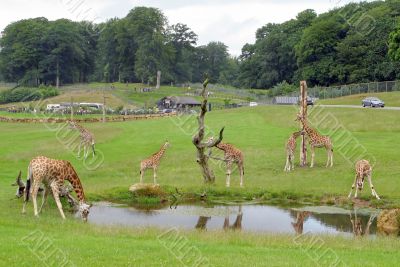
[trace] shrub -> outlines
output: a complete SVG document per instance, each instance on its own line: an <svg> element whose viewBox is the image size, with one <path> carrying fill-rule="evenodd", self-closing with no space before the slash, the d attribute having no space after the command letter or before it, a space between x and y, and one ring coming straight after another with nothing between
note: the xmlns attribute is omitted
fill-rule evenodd
<svg viewBox="0 0 400 267"><path fill-rule="evenodd" d="M11 103L16 102L33 101L43 99L51 97L56 96L60 93L59 92L56 88L52 87L49 87L41 85L40 87L36 88L31 88L21 87L13 89L3 90L5 91L0 92L0 104Z"/></svg>

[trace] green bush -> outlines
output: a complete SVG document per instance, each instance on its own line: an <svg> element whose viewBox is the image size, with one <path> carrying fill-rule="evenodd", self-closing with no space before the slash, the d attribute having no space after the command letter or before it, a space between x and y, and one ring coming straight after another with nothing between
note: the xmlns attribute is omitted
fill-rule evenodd
<svg viewBox="0 0 400 267"><path fill-rule="evenodd" d="M1 92L0 93L0 104L19 102L33 101L47 98L59 95L59 91L55 88L53 87L49 87L41 85L40 87L36 88L31 88L21 87L13 89L5 90Z"/></svg>

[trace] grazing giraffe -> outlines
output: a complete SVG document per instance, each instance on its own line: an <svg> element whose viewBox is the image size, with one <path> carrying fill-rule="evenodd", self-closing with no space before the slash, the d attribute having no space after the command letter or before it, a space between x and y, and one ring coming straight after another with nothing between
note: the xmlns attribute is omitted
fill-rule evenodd
<svg viewBox="0 0 400 267"><path fill-rule="evenodd" d="M62 218L65 219L65 217L60 200L60 191L62 190L65 180L70 182L79 200L79 207L78 209L83 220L86 221L89 214L90 205L87 205L82 185L78 176L72 165L67 161L51 159L41 156L31 159L28 169L28 175L27 179L24 204L22 212L26 213L26 205L29 200L29 196L31 193L35 216L39 216L47 199L50 189L52 192ZM44 194L39 212L37 208L37 195L39 187L42 183L45 185Z"/></svg>
<svg viewBox="0 0 400 267"><path fill-rule="evenodd" d="M291 135L286 144L286 164L284 170L285 171L289 172L292 170L294 170L294 162L296 146L296 139L304 133L301 131L297 131L299 132L295 132Z"/></svg>
<svg viewBox="0 0 400 267"><path fill-rule="evenodd" d="M216 147L217 148L224 152L224 157L223 161L227 162L226 163L227 174L226 183L226 187L230 187L230 181L232 170L232 165L233 163L237 164L239 170L240 176L240 184L241 188L243 186L244 170L244 157L242 152L237 148L231 144L225 143L220 142ZM212 142L214 140L212 136L211 138L209 138L208 142ZM211 154L211 149L210 151L210 156Z"/></svg>
<svg viewBox="0 0 400 267"><path fill-rule="evenodd" d="M355 168L356 173L355 175L355 179L350 192L347 198L351 198L352 192L355 187L356 187L355 196L356 199L357 197L358 190L362 191L364 184L364 180L366 176L370 185L372 196L376 197L378 200L380 199L374 188L373 184L372 183L372 168L370 164L367 160L361 160L356 163Z"/></svg>
<svg viewBox="0 0 400 267"><path fill-rule="evenodd" d="M68 121L68 122L70 129L75 129L79 131L80 137L80 141L79 148L77 156L80 157L80 155L82 144L84 147L84 158L86 159L89 153L90 146L92 148L92 152L93 156L94 157L96 153L95 150L95 142L93 134L83 127L75 122L76 121Z"/></svg>
<svg viewBox="0 0 400 267"><path fill-rule="evenodd" d="M314 167L315 148L320 148L325 147L326 151L327 149L328 158L327 162L326 167L330 166L331 168L333 165L333 146L331 140L329 136L324 136L318 133L318 131L308 126L308 124L304 117L303 117L299 114L298 113L296 121L300 121L302 123L304 130L307 135L311 149L312 155L310 168Z"/></svg>
<svg viewBox="0 0 400 267"><path fill-rule="evenodd" d="M150 157L146 159L141 161L140 168L140 175L141 175L140 179L140 183L143 183L143 178L145 170L152 168L153 170L154 180L154 184L157 184L156 177L157 179L157 169L160 163L160 161L164 154L166 150L170 145L170 144L167 140L161 147L159 151L155 153Z"/></svg>

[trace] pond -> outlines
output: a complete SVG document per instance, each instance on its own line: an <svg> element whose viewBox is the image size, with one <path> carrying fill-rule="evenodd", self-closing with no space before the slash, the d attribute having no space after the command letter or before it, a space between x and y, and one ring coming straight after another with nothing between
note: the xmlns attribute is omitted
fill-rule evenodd
<svg viewBox="0 0 400 267"><path fill-rule="evenodd" d="M168 228L174 227L186 229L219 230L219 229L269 233L298 234L307 233L318 234L369 235L376 236L376 218L379 212L376 210L362 209L349 211L344 209L332 207L319 207L287 208L264 205L225 206L221 205L211 206L184 205L153 210L149 210L131 207L120 206L104 203L98 203L92 207L88 221L90 223L101 225Z"/></svg>

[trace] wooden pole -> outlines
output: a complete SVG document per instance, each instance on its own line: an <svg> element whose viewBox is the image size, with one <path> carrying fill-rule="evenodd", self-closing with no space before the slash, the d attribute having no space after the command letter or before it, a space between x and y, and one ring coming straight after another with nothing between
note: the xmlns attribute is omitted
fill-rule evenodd
<svg viewBox="0 0 400 267"><path fill-rule="evenodd" d="M300 84L300 114L307 122L307 85L306 81L301 81ZM301 137L300 159L300 166L302 167L306 167L307 165L307 151L306 136L304 133ZM302 130L304 130L303 124L302 126L301 124Z"/></svg>
<svg viewBox="0 0 400 267"><path fill-rule="evenodd" d="M102 122L105 123L106 121L106 99L107 97L105 95L105 89L103 89L103 115Z"/></svg>
<svg viewBox="0 0 400 267"><path fill-rule="evenodd" d="M71 97L71 104L70 102L71 106L71 121L73 121L74 114L73 107L73 97Z"/></svg>

